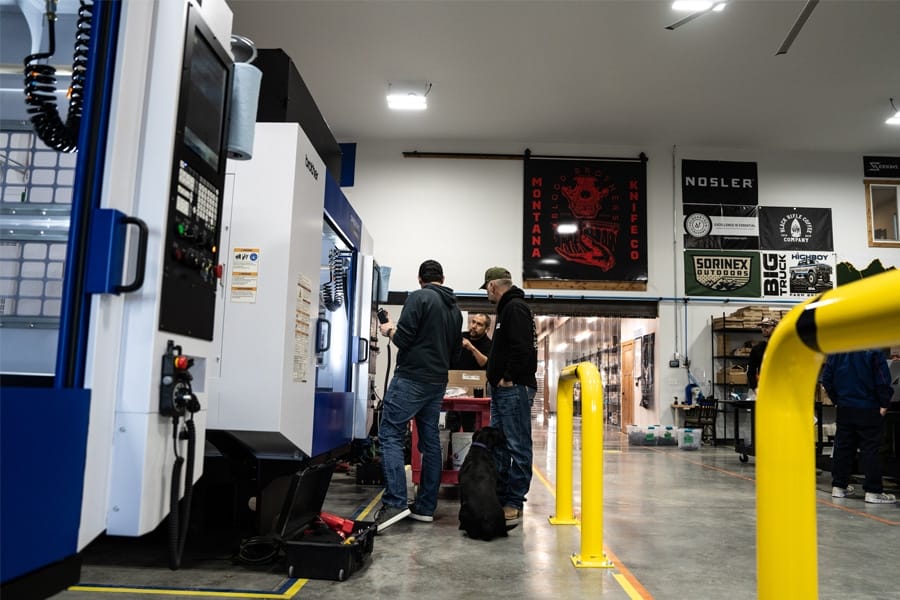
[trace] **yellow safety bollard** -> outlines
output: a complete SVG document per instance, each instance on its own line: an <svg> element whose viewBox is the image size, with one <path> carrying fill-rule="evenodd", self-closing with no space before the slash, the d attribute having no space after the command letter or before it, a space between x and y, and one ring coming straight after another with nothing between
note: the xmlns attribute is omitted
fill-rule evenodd
<svg viewBox="0 0 900 600"><path fill-rule="evenodd" d="M756 405L757 541L758 598L765 600L788 598L795 600L818 599L815 480L814 435L811 427L815 387L824 354L868 349L900 343L900 271L894 270L836 288L791 310L772 334L763 359Z"/></svg>
<svg viewBox="0 0 900 600"><path fill-rule="evenodd" d="M557 436L556 459L556 505L555 514L549 518L549 522L554 525L572 525L578 523L573 510L573 403L576 369L574 365L564 369L559 379L557 390Z"/></svg>
<svg viewBox="0 0 900 600"><path fill-rule="evenodd" d="M613 568L613 563L606 559L603 549L603 402L602 385L599 373L594 365L588 362L564 368L559 377L557 397L557 461L556 514L550 518L550 524L578 524L573 511L572 464L573 404L574 386L577 380L581 386L582 414L582 505L581 552L570 557L577 568Z"/></svg>
<svg viewBox="0 0 900 600"><path fill-rule="evenodd" d="M572 556L573 564L578 568L611 568L614 564L606 558L603 549L603 396L601 380L598 370L592 363L584 362L577 365L577 373L581 386L582 416L582 508L581 553Z"/></svg>

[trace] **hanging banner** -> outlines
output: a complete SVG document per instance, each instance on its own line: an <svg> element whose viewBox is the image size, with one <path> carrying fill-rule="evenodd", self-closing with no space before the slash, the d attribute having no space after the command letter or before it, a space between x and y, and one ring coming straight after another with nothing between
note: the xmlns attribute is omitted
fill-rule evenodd
<svg viewBox="0 0 900 600"><path fill-rule="evenodd" d="M684 249L758 249L758 223L757 218L758 188L756 163L746 162L682 160L682 189L684 240Z"/></svg>
<svg viewBox="0 0 900 600"><path fill-rule="evenodd" d="M800 298L814 296L833 288L835 284L836 262L836 254L832 252L761 252L762 295L767 298L775 299L784 298Z"/></svg>
<svg viewBox="0 0 900 600"><path fill-rule="evenodd" d="M759 226L760 248L766 250L833 251L831 208L794 208L765 206L759 208Z"/></svg>
<svg viewBox="0 0 900 600"><path fill-rule="evenodd" d="M685 295L692 296L741 297L760 297L760 277L759 252L722 252L689 250L684 252Z"/></svg>
<svg viewBox="0 0 900 600"><path fill-rule="evenodd" d="M900 157L884 157L864 156L864 177L869 178L891 178L896 179L900 178Z"/></svg>
<svg viewBox="0 0 900 600"><path fill-rule="evenodd" d="M685 204L683 208L684 212L684 249L758 249L758 206L702 205L691 205Z"/></svg>
<svg viewBox="0 0 900 600"><path fill-rule="evenodd" d="M579 289L621 289L644 290L648 278L646 188L646 159L589 159L539 158L526 156L524 163L523 278L526 287L549 287Z"/></svg>
<svg viewBox="0 0 900 600"><path fill-rule="evenodd" d="M640 338L641 356L640 385L640 407L647 409L653 409L654 389L654 381L653 374L655 370L654 366L655 348L655 333L645 334Z"/></svg>

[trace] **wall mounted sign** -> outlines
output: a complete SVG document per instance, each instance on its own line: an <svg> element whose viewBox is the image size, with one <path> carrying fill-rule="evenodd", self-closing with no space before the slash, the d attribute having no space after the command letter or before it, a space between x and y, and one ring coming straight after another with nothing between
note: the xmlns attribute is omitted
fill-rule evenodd
<svg viewBox="0 0 900 600"><path fill-rule="evenodd" d="M891 178L895 179L900 178L900 157L885 157L863 156L864 168L864 177L869 178Z"/></svg>
<svg viewBox="0 0 900 600"><path fill-rule="evenodd" d="M523 243L523 280L526 287L578 289L619 289L646 290L648 271L646 188L646 158L632 159L614 159L543 157L527 155L524 162Z"/></svg>
<svg viewBox="0 0 900 600"><path fill-rule="evenodd" d="M786 298L801 298L813 296L833 288L836 284L836 255L832 252L761 252L761 277L762 295L767 298L775 299Z"/></svg>
<svg viewBox="0 0 900 600"><path fill-rule="evenodd" d="M682 189L684 240L684 249L758 249L758 226L757 215L758 193L757 164L750 162L682 160Z"/></svg>
<svg viewBox="0 0 900 600"><path fill-rule="evenodd" d="M685 295L692 296L741 297L760 297L760 256L758 252L727 252L688 250L684 252Z"/></svg>
<svg viewBox="0 0 900 600"><path fill-rule="evenodd" d="M831 208L795 208L763 206L759 208L759 226L760 248L766 250L833 251Z"/></svg>

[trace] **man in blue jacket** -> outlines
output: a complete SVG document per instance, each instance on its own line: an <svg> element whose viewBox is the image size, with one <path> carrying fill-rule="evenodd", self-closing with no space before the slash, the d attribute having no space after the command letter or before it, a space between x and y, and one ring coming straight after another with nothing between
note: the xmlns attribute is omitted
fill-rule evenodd
<svg viewBox="0 0 900 600"><path fill-rule="evenodd" d="M524 292L512 283L510 272L502 267L493 267L486 270L482 289L486 290L490 301L497 305L497 318L485 375L492 389L491 412L491 425L502 430L507 440L507 446L496 453L498 464L498 495L503 506L507 526L514 526L520 522L526 497L532 478L532 459L533 451L531 421L531 407L536 391L537 337L533 314L524 299Z"/></svg>
<svg viewBox="0 0 900 600"><path fill-rule="evenodd" d="M443 286L444 276L441 264L433 260L426 260L419 267L418 280L421 288L409 294L396 325L389 321L380 325L380 332L390 339L398 349L397 364L385 395L379 429L385 485L381 507L375 517L378 533L408 516L418 521L431 522L436 508L442 468L442 454L439 433L440 410L448 381L448 371L451 363L458 359L462 345L462 316L452 289ZM404 446L409 423L415 417L419 439L418 448L422 455L421 477L415 502L408 504L404 453Z"/></svg>
<svg viewBox="0 0 900 600"><path fill-rule="evenodd" d="M866 503L885 504L896 503L896 496L883 492L881 459L879 452L884 436L884 416L888 409L893 392L890 379L890 374L885 357L881 351L874 350L828 355L820 375L820 381L836 407L836 432L832 460L832 497L841 498L853 496L855 492L849 481L854 458L859 448L859 463L865 477L863 486Z"/></svg>

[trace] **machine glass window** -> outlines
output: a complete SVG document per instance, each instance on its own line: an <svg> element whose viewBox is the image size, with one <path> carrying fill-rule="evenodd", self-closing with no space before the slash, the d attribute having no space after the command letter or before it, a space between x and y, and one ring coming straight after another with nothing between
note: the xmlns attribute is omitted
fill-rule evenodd
<svg viewBox="0 0 900 600"><path fill-rule="evenodd" d="M868 247L900 247L900 226L898 226L898 213L900 213L900 180L865 180L868 236Z"/></svg>

